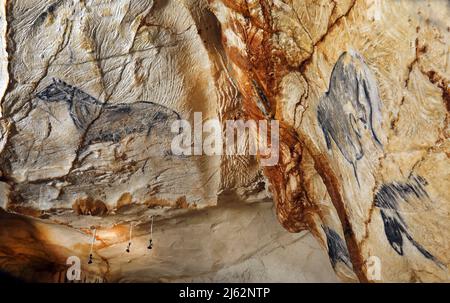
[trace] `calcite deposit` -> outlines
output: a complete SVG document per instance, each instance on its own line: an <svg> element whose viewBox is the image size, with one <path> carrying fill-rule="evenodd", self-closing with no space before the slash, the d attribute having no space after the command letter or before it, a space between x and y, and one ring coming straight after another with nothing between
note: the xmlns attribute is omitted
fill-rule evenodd
<svg viewBox="0 0 450 303"><path fill-rule="evenodd" d="M0 270L17 278L32 281L68 282L66 260L73 255L81 260L82 282L177 282L182 281L241 282L450 282L450 216L449 65L450 7L447 1L315 0L73 0L8 0L0 3ZM196 128L195 113L202 113L202 120L218 120L224 133L226 121L279 121L279 161L273 166L261 165L265 155L209 155L198 153L180 155L173 152L174 122L185 120ZM250 147L250 139L236 138Z"/></svg>

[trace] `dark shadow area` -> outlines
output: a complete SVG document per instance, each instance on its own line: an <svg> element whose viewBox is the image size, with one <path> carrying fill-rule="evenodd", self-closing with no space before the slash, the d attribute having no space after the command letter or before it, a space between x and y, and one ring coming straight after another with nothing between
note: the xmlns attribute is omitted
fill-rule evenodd
<svg viewBox="0 0 450 303"><path fill-rule="evenodd" d="M0 284L19 284L24 283L26 282L22 280L9 274L9 273L4 272L0 270Z"/></svg>

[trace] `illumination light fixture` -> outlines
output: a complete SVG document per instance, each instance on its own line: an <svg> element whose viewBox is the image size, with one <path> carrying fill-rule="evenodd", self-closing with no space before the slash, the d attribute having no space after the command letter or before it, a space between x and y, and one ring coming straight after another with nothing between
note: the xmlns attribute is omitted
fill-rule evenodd
<svg viewBox="0 0 450 303"><path fill-rule="evenodd" d="M130 253L130 250L132 242L131 243L132 239L132 230L133 226L131 221L130 225L129 236L129 242L127 246L126 251L128 253Z"/></svg>
<svg viewBox="0 0 450 303"><path fill-rule="evenodd" d="M95 227L91 227L92 230L93 228L93 235L92 237L90 250L88 264L92 264L93 262L93 247L95 242L96 234L96 229Z"/></svg>
<svg viewBox="0 0 450 303"><path fill-rule="evenodd" d="M152 214L151 219L151 226L150 233L149 246L147 247L150 251L153 247L152 235L153 233L153 220L154 216Z"/></svg>

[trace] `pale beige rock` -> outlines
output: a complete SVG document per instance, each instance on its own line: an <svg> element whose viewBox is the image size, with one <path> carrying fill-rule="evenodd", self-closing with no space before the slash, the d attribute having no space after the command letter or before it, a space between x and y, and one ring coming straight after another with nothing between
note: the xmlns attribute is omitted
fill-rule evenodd
<svg viewBox="0 0 450 303"><path fill-rule="evenodd" d="M199 34L191 8L175 1L169 1L166 5L149 1L119 1L111 3L60 2L56 3L28 1L10 2L8 8L8 28L15 29L9 36L11 43L5 45L10 57L8 66L11 81L2 102L4 120L13 122L16 134L8 138L8 144L3 154L3 168L11 181L16 183L16 191L26 205L41 208L70 207L76 199L86 196L101 200L112 208L124 192L130 192L136 201L143 202L153 197L175 201L185 195L189 204L214 205L219 184L219 158L199 157L193 160L167 156L170 147L170 124L159 126L158 122L148 122L154 133L147 137L135 132L112 143L104 132L105 140L91 142L91 138L98 135L100 126L113 133L126 126L132 131L141 123L135 115L143 110L132 113L129 120L120 119L115 125L107 115L108 110L86 129L80 129L72 118L67 102L51 102L42 100L36 95L52 84L52 77L58 78L109 105L128 103L132 111L137 101L154 102L178 113L182 118L190 120L193 111L201 111L204 118L217 117L217 101L208 53ZM162 141L166 141L164 150L160 151ZM208 27L209 20L199 26ZM163 137L162 127L169 136ZM160 109L149 109L157 113Z"/></svg>
<svg viewBox="0 0 450 303"><path fill-rule="evenodd" d="M218 24L205 1L142 1L85 2L10 1L2 6L2 89L2 106L0 147L2 179L0 190L1 206L10 211L41 218L37 221L7 215L3 221L29 231L30 236L36 239L26 251L19 249L28 258L27 262L5 253L0 259L3 269L28 280L64 282L66 258L72 255L79 256L83 265L83 281L174 281L178 280L205 281L335 281L335 277L324 260L324 256L309 235L288 235L273 221L272 212L265 193L265 182L255 159L247 157L196 157L181 159L170 157L152 156L169 143L168 135L159 140L167 125L159 128L149 137L133 133L117 141L89 142L100 131L113 131L138 122L140 111L136 110L129 118L111 121L100 115L87 130L83 128L91 120L78 114L88 111L97 116L101 111L92 104L88 108L76 102L73 112L65 100L52 101L50 86L71 90L66 84L76 87L108 106L123 103L132 105L139 101L151 101L177 112L181 117L192 121L194 112L202 112L204 118L229 119L240 116L242 99L236 86L224 66L226 59L221 43ZM155 251L163 254L156 259L156 267L143 266L149 256L154 266L155 259L145 250L149 234L148 224L151 215L156 215L155 238ZM200 210L206 206L226 205L239 198L266 203ZM98 228L93 265L86 265L92 233L91 227ZM146 228L136 228L130 257L125 253L130 222ZM5 227L2 237L5 251L11 246L12 231ZM43 261L52 265L47 273L39 275L32 271ZM194 253L187 247L208 241L208 235L214 240L208 247L198 246ZM251 223L236 240L233 230ZM182 213L187 223L171 224ZM160 239L156 232L161 229L170 234ZM174 250L171 243L190 241ZM146 252L142 259L134 253L135 248ZM285 272L294 265L298 268L286 277ZM75 100L84 100L80 92L76 92ZM240 241L250 242L243 251ZM264 236L260 230L260 225L266 225ZM199 268L198 259L206 260ZM26 266L28 277L21 274ZM221 234L219 239L214 234L214 229ZM188 208L170 212L171 208ZM203 222L195 230L195 222ZM45 249L52 251L44 257ZM225 252L234 248L232 255Z"/></svg>
<svg viewBox="0 0 450 303"><path fill-rule="evenodd" d="M4 182L0 182L0 208L5 209L7 208L7 202L9 198L10 190L10 186L6 183Z"/></svg>
<svg viewBox="0 0 450 303"><path fill-rule="evenodd" d="M291 231L309 229L328 246L329 253L336 252L323 233L331 226L339 237L345 237L353 269L360 281L449 281L449 212L448 187L450 166L448 161L449 59L449 7L446 1L324 1L305 4L301 1L251 1L240 1L212 0L212 7L222 26L223 40L234 71L234 76L244 96L247 114L252 118L268 115L260 111L253 82L262 89L269 103L264 105L270 115L284 122L280 141L286 144L280 166L265 171L274 191L280 222ZM343 269L335 268L339 276L352 278ZM299 168L297 159L301 154L307 167ZM344 253L333 257L339 262L345 254L345 244ZM295 183L296 188L281 186ZM376 274L372 262L377 263Z"/></svg>
<svg viewBox="0 0 450 303"><path fill-rule="evenodd" d="M105 225L96 231L97 239L93 249L93 264L87 264L92 231L86 230L79 231L66 226L4 213L0 212L0 235L2 239L0 246L0 267L27 280L42 281L64 282L67 267L65 263L68 257L75 256L81 260L82 282L104 281L111 282L287 282L337 282L331 267L326 261L326 255L309 233L295 234L286 233L276 221L271 202L246 204L229 201L229 205L201 210L181 210L169 211L155 219L153 236L154 246L152 250L147 249L149 237L149 225L145 223L135 226L130 253L125 252L128 241L129 222L124 221L118 216L113 216L114 226L109 227ZM48 262L48 272L33 273L35 267ZM17 259L11 251L17 254L21 252L23 257Z"/></svg>
<svg viewBox="0 0 450 303"><path fill-rule="evenodd" d="M6 231L1 234L0 262L9 273L32 280L64 282L65 260L71 253L87 261L92 227L98 228L95 262L82 278L86 281L219 281L266 282L336 281L332 268L341 281L449 281L449 128L449 5L444 1L396 1L360 0L333 1L229 0L49 1L17 0L0 3L0 207L34 219L2 213L3 220L24 229L24 235L33 236L35 252L15 242ZM180 117L193 123L194 112L202 112L203 120L276 119L281 123L280 161L277 166L261 168L255 156L203 156L181 157L171 154L171 123ZM152 215L156 219L155 248L150 254L146 249ZM136 224L131 254L126 254L130 224ZM50 270L40 277L33 271L40 262L48 262ZM279 223L292 234L277 226L269 203L273 199ZM23 257L12 262L6 251L11 248ZM51 254L44 253L51 246Z"/></svg>

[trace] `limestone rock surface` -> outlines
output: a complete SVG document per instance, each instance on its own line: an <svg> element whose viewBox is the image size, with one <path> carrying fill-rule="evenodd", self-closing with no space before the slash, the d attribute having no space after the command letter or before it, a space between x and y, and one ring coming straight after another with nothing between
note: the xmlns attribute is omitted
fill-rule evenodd
<svg viewBox="0 0 450 303"><path fill-rule="evenodd" d="M244 97L245 111L252 119L273 118L281 121L281 160L278 166L266 169L265 173L271 184L280 222L290 231L311 230L327 247L333 265L340 277L353 279L350 268L360 281L448 281L449 254L449 141L448 137L449 93L449 6L447 1L241 1L212 0L211 5L222 27L222 39L236 80Z"/></svg>
<svg viewBox="0 0 450 303"><path fill-rule="evenodd" d="M81 257L84 282L137 281L318 282L322 281L401 282L450 282L450 218L449 63L450 7L447 1L311 0L43 0L0 1L0 270L26 280L64 282L69 256ZM202 121L218 119L224 133L226 120L279 120L279 162L274 166L261 166L262 155L178 155L173 153L174 122L185 119L195 126L195 113L202 113ZM153 231L154 248L146 249ZM92 249L94 263L86 264Z"/></svg>

